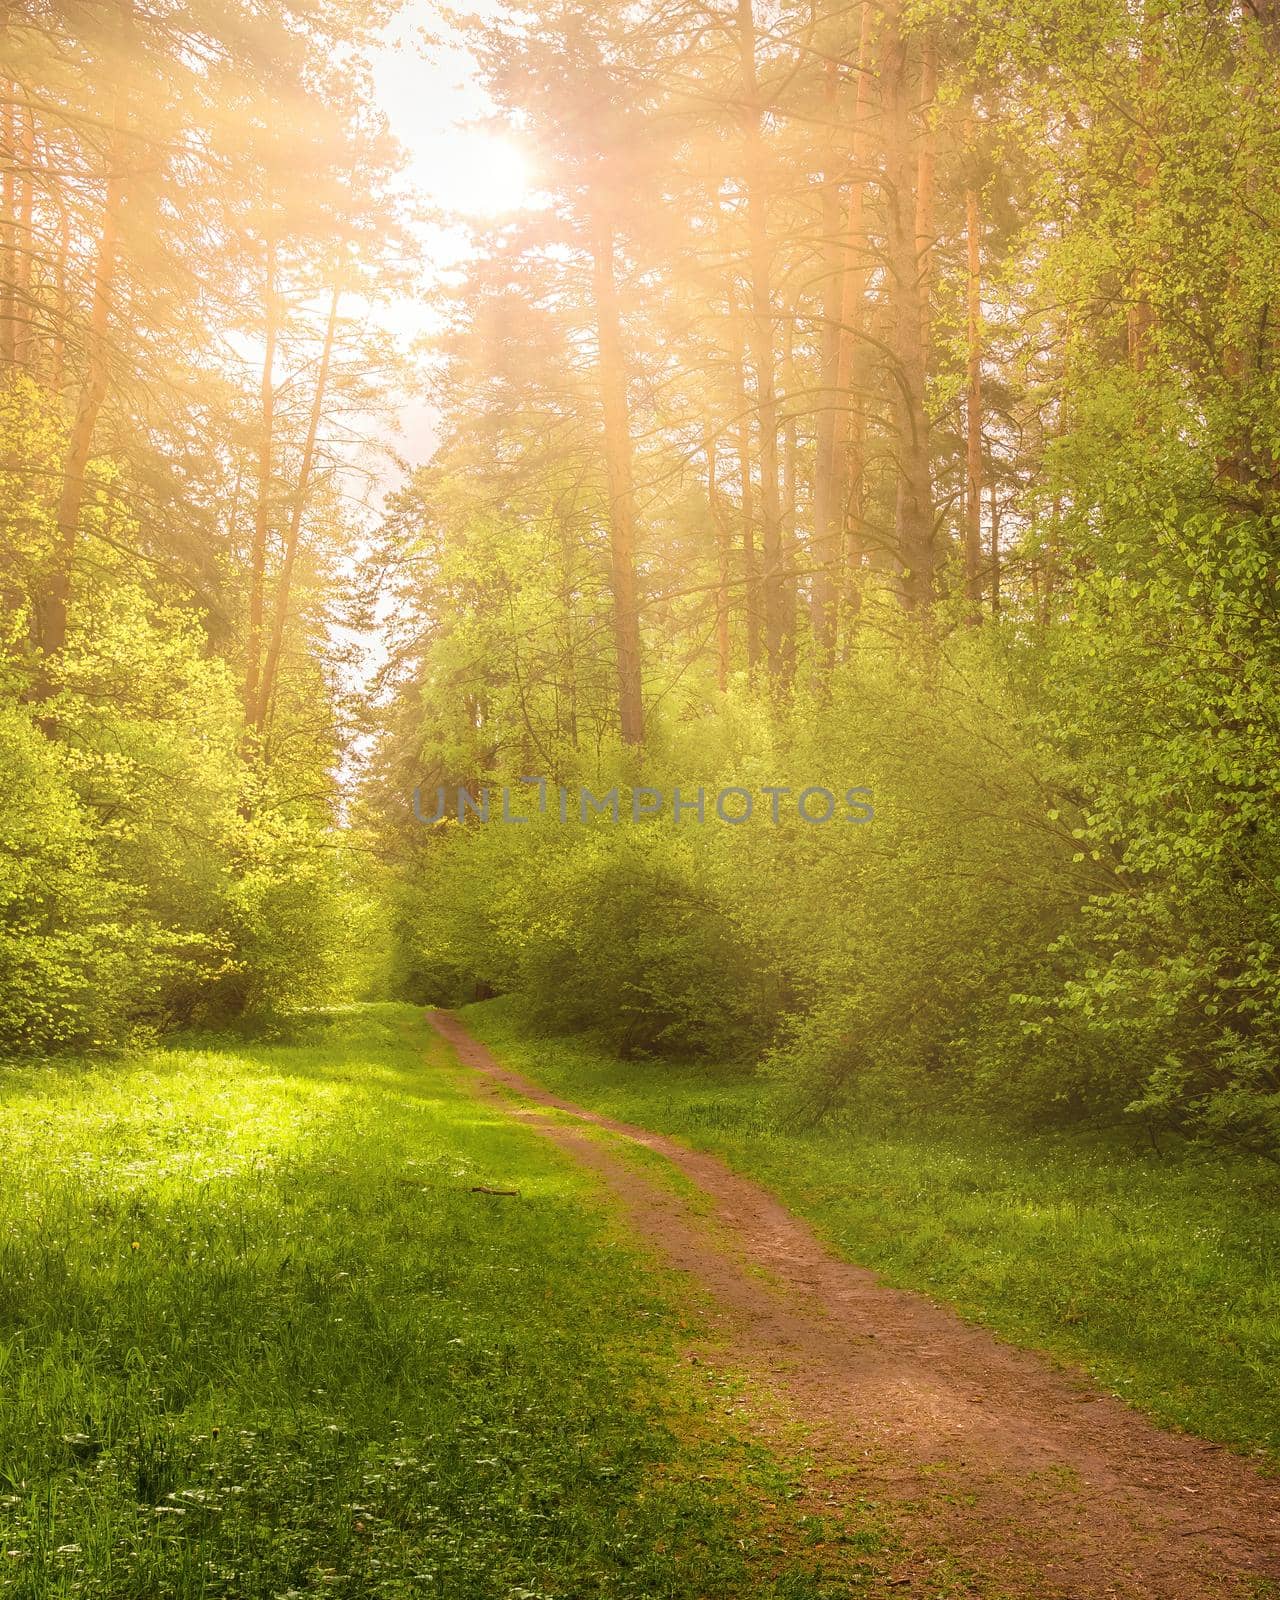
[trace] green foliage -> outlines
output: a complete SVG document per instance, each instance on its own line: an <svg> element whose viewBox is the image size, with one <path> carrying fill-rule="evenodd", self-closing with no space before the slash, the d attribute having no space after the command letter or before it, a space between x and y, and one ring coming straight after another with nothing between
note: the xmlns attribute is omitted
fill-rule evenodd
<svg viewBox="0 0 1280 1600"><path fill-rule="evenodd" d="M311 819L290 816L286 809L262 809L239 831L238 870L228 890L227 939L235 957L213 1010L247 1011L253 1017L268 1018L315 1003L333 994L339 985L341 962L348 948L347 931L354 891L343 879L338 840L325 838Z"/></svg>
<svg viewBox="0 0 1280 1600"><path fill-rule="evenodd" d="M446 1003L513 989L542 1026L597 1030L617 1048L678 1056L766 1052L780 1115L812 1119L846 1107L989 1107L1031 1122L1142 1122L1273 1153L1280 1149L1276 1071L1280 1001L1275 892L1280 860L1273 796L1280 754L1274 670L1259 635L1268 569L1258 529L1166 525L1142 552L1099 557L1079 586L1072 620L1028 636L1015 627L962 632L929 646L865 640L821 696L796 696L785 718L747 698L723 703L713 721L673 723L656 736L644 780L663 789L786 786L791 795L775 825L762 798L750 824L655 820L619 823L542 820L529 828L449 821L413 834L416 909L402 936L430 977L417 993ZM869 786L877 814L867 826L805 824L794 815L796 792Z"/></svg>
<svg viewBox="0 0 1280 1600"><path fill-rule="evenodd" d="M1045 817L1045 800L1059 765L1035 747L997 635L959 635L926 655L868 638L829 691L810 705L799 704L770 761L794 791L821 782L837 794L861 784L874 793L875 817L864 825L760 827L740 840L712 834L707 844L723 856L722 876L733 887L736 914L774 969L779 1024L770 1062L787 1113L813 1117L847 1101L935 1104L994 1096L1040 1113L1053 1106L1059 1085L1005 1083L1001 1058L1009 995L1045 965L1050 943L1072 918L1088 888L1063 831Z"/></svg>
<svg viewBox="0 0 1280 1600"><path fill-rule="evenodd" d="M334 844L320 749L259 775L242 758L237 690L227 663L211 652L204 620L178 586L161 578L131 553L141 534L113 467L94 462L96 493L85 515L95 546L78 577L65 648L49 666L37 697L37 665L29 644L31 611L54 537L49 515L28 503L29 475L0 476L0 496L16 597L0 651L0 976L0 1053L32 1053L110 1045L177 1022L244 1011L260 1018L312 1002L331 990L349 897ZM19 378L0 411L5 456L56 461L60 430L57 409ZM299 802L292 792L305 784L321 796Z"/></svg>
<svg viewBox="0 0 1280 1600"><path fill-rule="evenodd" d="M417 832L418 916L405 933L441 976L435 999L469 998L477 981L491 990L516 989L547 1026L602 1030L618 1047L676 1055L755 1051L776 1035L773 1063L795 1108L817 1112L861 1092L937 1099L993 1089L989 1057L1010 1014L1007 997L1049 962L1048 949L1089 892L1089 876L1073 866L1070 834L1045 817L1049 769L1016 723L1014 690L974 697L974 675L992 685L998 640L958 639L924 670L896 647L867 644L829 692L797 704L785 723L745 697L704 725L677 724L666 731L667 754L650 756L643 778L669 797L664 816L649 822L629 821L625 795L619 822L544 819L527 827L448 821ZM732 827L715 816L714 794L732 784L757 796L751 821ZM795 799L807 787L825 787L841 800L834 820L817 825L798 819ZM844 795L853 786L872 789L876 818L864 826L845 822ZM705 789L705 821L674 821L669 800L677 784L685 796ZM765 789L785 788L775 824ZM1040 1084L1029 1098L1039 1105L1055 1091Z"/></svg>
<svg viewBox="0 0 1280 1600"><path fill-rule="evenodd" d="M669 838L659 827L605 822L561 824L534 817L528 824L473 828L446 821L421 850L415 869L425 877L403 935L418 952L410 986L420 997L448 1003L473 998L476 983L492 990L517 987L546 1024L566 1029L598 1029L626 1054L704 1054L739 1047L760 1033L762 968L726 916L726 903L702 853L688 837Z"/></svg>
<svg viewBox="0 0 1280 1600"><path fill-rule="evenodd" d="M1280 1151L1280 1077L1280 817L1275 804L1280 755L1280 662L1272 575L1277 530L1262 519L1151 512L1112 518L1112 549L1097 549L1094 569L1079 588L1079 613L1049 641L1049 667L1058 691L1044 715L1054 741L1085 748L1086 801L1077 809L1077 856L1102 863L1109 875L1061 946L1062 987L1028 1002L1028 1025L1043 1050L1125 1061L1137 1111L1259 1149Z"/></svg>
<svg viewBox="0 0 1280 1600"><path fill-rule="evenodd" d="M41 737L22 712L0 705L0 1051L47 1050L98 1043L109 1037L128 998L136 992L138 941L125 926L125 897L109 877L94 842L91 824L72 788L60 750Z"/></svg>
<svg viewBox="0 0 1280 1600"><path fill-rule="evenodd" d="M622 1053L706 1054L733 1048L751 1034L758 977L744 945L725 920L725 906L688 839L667 839L655 828L593 827L577 848L546 851L540 862L523 868L520 888L532 898L531 916L519 902L506 909L523 918L519 936L518 981L538 1016L554 1027L597 1027L615 1040Z"/></svg>

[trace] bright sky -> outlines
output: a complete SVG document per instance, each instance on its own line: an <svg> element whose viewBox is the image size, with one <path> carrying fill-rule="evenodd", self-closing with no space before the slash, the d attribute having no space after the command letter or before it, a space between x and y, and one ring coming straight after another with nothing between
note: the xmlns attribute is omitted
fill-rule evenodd
<svg viewBox="0 0 1280 1600"><path fill-rule="evenodd" d="M518 144L473 124L493 110L475 79L471 57L442 21L432 0L410 0L389 29L386 46L374 59L376 91L393 133L408 154L407 182L426 204L456 217L454 224L442 219L423 226L427 281L457 262L468 250L467 219L491 217L531 202L529 168ZM422 460L431 448L432 418L427 406L413 403L402 412L403 446L411 460ZM433 327L432 317L423 303L401 300L390 308L389 327L406 344ZM458 9L481 16L495 9L493 0L455 0Z"/></svg>
<svg viewBox="0 0 1280 1600"><path fill-rule="evenodd" d="M464 125L492 109L474 80L470 61L464 49L421 42L423 22L431 16L431 6L419 0L396 23L387 47L375 61L378 95L395 134L410 154L409 179L436 205L468 215L489 215L521 204L527 193L527 169L519 149L512 142ZM482 0L467 7L474 14L488 9Z"/></svg>
<svg viewBox="0 0 1280 1600"><path fill-rule="evenodd" d="M410 159L406 177L430 204L465 217L493 216L528 203L531 173L517 142L472 125L494 109L475 79L474 65L466 49L440 20L432 0L411 0L389 30L387 47L375 58L375 78L380 105ZM474 17L495 11L494 0L463 0L459 8Z"/></svg>
<svg viewBox="0 0 1280 1600"><path fill-rule="evenodd" d="M373 59L377 102L408 157L405 183L424 204L449 215L422 224L420 235L423 251L424 289L466 255L470 247L467 219L491 217L536 201L530 191L530 171L516 143L469 124L485 118L493 108L475 81L473 63L464 47L446 42L449 31L436 10L435 0L410 0L388 31L386 46ZM435 413L428 400L411 398L401 407L396 448L413 466L427 461L435 443ZM406 349L437 325L428 307L420 300L405 298L371 311ZM370 679L385 657L376 625L372 635L354 635L340 628L334 631L343 642L360 646L364 660L354 675ZM493 10L495 0L452 0L456 8L476 16ZM340 773L340 782L347 784L366 742L358 739ZM394 488L399 480L391 475L376 486L377 493ZM445 43L423 38L427 33L445 36Z"/></svg>

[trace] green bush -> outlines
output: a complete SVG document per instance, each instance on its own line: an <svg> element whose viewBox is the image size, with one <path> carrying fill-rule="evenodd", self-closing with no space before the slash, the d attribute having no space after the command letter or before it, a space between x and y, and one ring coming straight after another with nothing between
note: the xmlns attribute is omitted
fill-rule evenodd
<svg viewBox="0 0 1280 1600"><path fill-rule="evenodd" d="M870 787L876 816L867 827L800 822L790 802L776 825L761 806L750 825L654 820L583 825L546 818L525 829L451 821L415 832L415 884L400 925L418 993L449 1002L514 990L544 1027L598 1030L624 1051L677 1055L763 1053L785 1112L810 1118L860 1101L900 1109L978 1105L1030 1122L1111 1124L1127 1118L1269 1153L1280 1152L1280 827L1275 800L1280 758L1280 653L1271 619L1273 530L1260 519L1182 515L1154 522L1148 504L1128 516L1118 507L1072 585L1068 617L891 638L870 600L856 648L819 695L806 690L803 670L787 706L738 690L705 714L655 722L642 770L606 748L584 780L597 794L628 775L664 789Z"/></svg>
<svg viewBox="0 0 1280 1600"><path fill-rule="evenodd" d="M328 747L312 742L297 756L290 746L261 773L246 757L236 672L217 652L185 586L161 579L133 554L145 539L109 462L93 462L65 646L40 669L31 646L33 598L44 588L56 535L49 503L36 486L55 480L65 453L65 420L56 401L22 379L0 387L0 458L38 470L17 472L0 465L0 539L6 551L6 603L0 623L0 1053L35 1053L113 1044L170 1026L245 1011L266 1017L325 996L339 968L338 946L351 919L337 860Z"/></svg>
<svg viewBox="0 0 1280 1600"><path fill-rule="evenodd" d="M56 1051L98 1044L113 1036L123 1012L148 986L145 943L129 915L131 896L109 876L94 841L92 822L73 791L59 749L39 733L21 709L0 705L0 1052Z"/></svg>
<svg viewBox="0 0 1280 1600"><path fill-rule="evenodd" d="M694 840L687 834L668 834L659 824L623 824L591 828L569 849L559 852L526 888L535 899L520 943L519 982L534 1014L550 1026L567 1029L591 1028L610 1038L624 1058L635 1054L710 1055L731 1053L759 1034L761 998L760 968L731 921Z"/></svg>
<svg viewBox="0 0 1280 1600"><path fill-rule="evenodd" d="M534 1014L554 1028L595 1030L625 1054L702 1055L736 1050L760 1035L762 970L726 912L708 863L688 838L664 832L660 824L597 823L588 825L537 820L524 827L438 825L417 862L425 881L400 898L402 936L414 941L415 954L402 960L403 993L436 1003L452 1004L475 998L478 992L518 991Z"/></svg>

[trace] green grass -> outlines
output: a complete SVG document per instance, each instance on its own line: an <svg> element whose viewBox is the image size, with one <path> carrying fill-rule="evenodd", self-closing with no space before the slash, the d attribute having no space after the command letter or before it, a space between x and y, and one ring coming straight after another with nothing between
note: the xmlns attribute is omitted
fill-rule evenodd
<svg viewBox="0 0 1280 1600"><path fill-rule="evenodd" d="M765 1183L811 1221L838 1250L898 1285L922 1289L1022 1344L1044 1349L1087 1367L1102 1384L1167 1423L1280 1460L1280 1173L1268 1163L1185 1150L1165 1154L1061 1134L1030 1136L988 1123L924 1117L910 1126L856 1122L803 1133L772 1128L763 1085L740 1071L617 1061L580 1040L539 1040L524 1029L510 1000L467 1007L465 1021L509 1063L574 1100L712 1149Z"/></svg>
<svg viewBox="0 0 1280 1600"><path fill-rule="evenodd" d="M0 1071L0 1593L25 1600L367 1597L617 1597L774 1596L813 1600L825 1592L821 1561L760 1535L770 1507L792 1494L788 1462L732 1440L677 1361L682 1311L659 1276L643 1271L587 1175L526 1127L472 1097L449 1053L409 1007L380 1006L330 1014L300 1043L175 1048L96 1068L61 1065ZM893 1546L873 1520L853 1521L864 1548ZM519 1189L519 1199L472 1193L477 1185Z"/></svg>

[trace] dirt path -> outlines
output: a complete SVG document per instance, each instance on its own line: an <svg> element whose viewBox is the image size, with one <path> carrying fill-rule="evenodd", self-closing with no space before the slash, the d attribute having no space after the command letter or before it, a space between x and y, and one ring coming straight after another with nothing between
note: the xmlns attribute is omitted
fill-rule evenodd
<svg viewBox="0 0 1280 1600"><path fill-rule="evenodd" d="M857 1494L908 1510L909 1553L897 1567L898 1594L938 1594L930 1563L941 1548L981 1578L971 1593L1051 1600L1090 1600L1094 1597L1208 1597L1280 1594L1280 1484L1218 1446L1167 1432L1074 1374L1001 1342L919 1295L885 1287L869 1272L838 1259L774 1197L711 1155L572 1105L502 1065L447 1012L428 1019L478 1077L478 1086L601 1175L622 1203L633 1231L708 1294L718 1314L718 1356L757 1384L762 1414L790 1416L805 1426L807 1449L827 1473L856 1472ZM602 1130L664 1156L709 1200L695 1204L619 1155L592 1130ZM509 1095L574 1117L578 1125L511 1103Z"/></svg>

